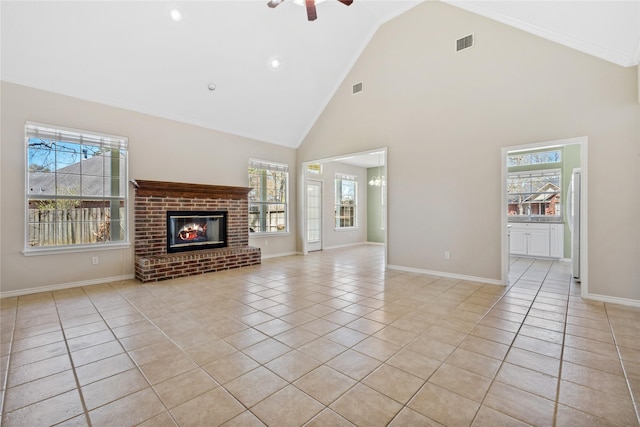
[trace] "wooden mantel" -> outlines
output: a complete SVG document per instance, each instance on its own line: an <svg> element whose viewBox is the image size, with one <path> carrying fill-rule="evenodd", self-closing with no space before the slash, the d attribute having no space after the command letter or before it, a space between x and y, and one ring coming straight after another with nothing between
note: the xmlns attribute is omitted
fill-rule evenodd
<svg viewBox="0 0 640 427"><path fill-rule="evenodd" d="M154 196L163 197L192 198L221 199L243 200L248 198L248 193L253 189L249 187L243 187L212 185L184 183L157 181L141 180L133 180L132 182L136 190L136 195L144 197Z"/></svg>

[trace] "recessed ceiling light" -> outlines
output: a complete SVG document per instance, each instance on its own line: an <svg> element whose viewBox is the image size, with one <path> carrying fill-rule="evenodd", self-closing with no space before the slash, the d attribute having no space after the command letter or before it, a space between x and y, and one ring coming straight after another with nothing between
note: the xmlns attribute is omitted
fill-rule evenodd
<svg viewBox="0 0 640 427"><path fill-rule="evenodd" d="M208 85L208 89L211 91L215 91L216 87L217 86L213 83L211 83Z"/></svg>
<svg viewBox="0 0 640 427"><path fill-rule="evenodd" d="M272 58L270 61L270 65L272 69L278 69L281 65L281 60L278 58Z"/></svg>
<svg viewBox="0 0 640 427"><path fill-rule="evenodd" d="M182 14L179 10L175 9L172 9L170 12L171 19L175 22L180 22L182 19Z"/></svg>

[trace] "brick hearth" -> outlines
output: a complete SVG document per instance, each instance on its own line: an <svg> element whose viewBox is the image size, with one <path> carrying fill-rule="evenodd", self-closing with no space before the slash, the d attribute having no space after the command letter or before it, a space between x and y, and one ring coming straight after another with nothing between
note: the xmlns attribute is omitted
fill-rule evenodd
<svg viewBox="0 0 640 427"><path fill-rule="evenodd" d="M135 200L135 277L143 282L156 281L259 264L261 260L260 249L248 245L249 238L248 221L248 193L251 188L137 180ZM167 254L166 211L205 211L227 211L227 247L207 250L200 250Z"/></svg>

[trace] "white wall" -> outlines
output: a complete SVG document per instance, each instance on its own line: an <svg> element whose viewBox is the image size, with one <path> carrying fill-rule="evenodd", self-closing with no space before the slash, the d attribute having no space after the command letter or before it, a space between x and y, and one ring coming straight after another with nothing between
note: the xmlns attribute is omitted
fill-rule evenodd
<svg viewBox="0 0 640 427"><path fill-rule="evenodd" d="M589 287L590 293L640 302L640 220L640 174L639 170L640 106L637 101L637 69L621 67L439 2L426 2L381 26L298 150L298 162L358 152L382 146L388 147L388 264L468 276L494 281L501 280L501 149L505 147L583 136L588 136L589 206ZM475 47L456 54L455 40L471 33L475 35ZM353 97L350 86L361 81L365 91ZM444 251L451 251L451 260L444 259Z"/></svg>
<svg viewBox="0 0 640 427"><path fill-rule="evenodd" d="M295 150L95 103L3 82L1 86L1 181L0 193L2 201L0 254L2 265L0 284L3 293L8 292L51 288L70 284L95 283L111 278L133 275L133 203L129 207L129 234L132 245L129 249L112 250L25 257L22 253L24 243L25 181L24 121L32 121L129 137L129 178L137 179L182 182L246 187L248 183L247 168L250 157L290 164L290 210L291 234L269 239L269 245L264 245L265 237L249 243L261 247L264 256L295 252L296 234L296 185ZM99 256L100 265L91 265L91 256ZM187 167L179 167L185 160L189 161Z"/></svg>

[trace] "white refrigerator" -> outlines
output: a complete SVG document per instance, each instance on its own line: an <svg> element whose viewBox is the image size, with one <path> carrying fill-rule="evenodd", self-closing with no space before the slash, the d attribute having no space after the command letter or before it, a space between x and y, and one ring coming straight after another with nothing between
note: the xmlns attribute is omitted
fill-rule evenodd
<svg viewBox="0 0 640 427"><path fill-rule="evenodd" d="M579 282L581 278L580 252L581 236L580 230L581 228L581 215L580 211L581 203L581 169L573 169L572 178L569 190L569 225L572 237L572 243L571 247L573 274L574 279Z"/></svg>

